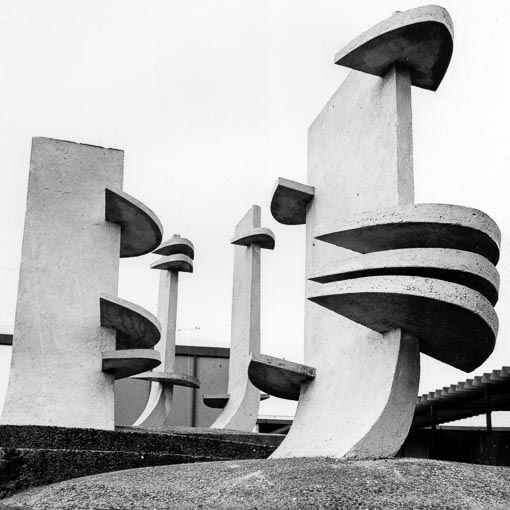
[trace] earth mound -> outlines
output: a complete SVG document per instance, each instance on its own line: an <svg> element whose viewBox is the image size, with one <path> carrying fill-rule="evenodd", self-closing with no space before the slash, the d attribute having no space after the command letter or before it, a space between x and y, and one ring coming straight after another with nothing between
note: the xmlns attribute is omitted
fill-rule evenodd
<svg viewBox="0 0 510 510"><path fill-rule="evenodd" d="M83 509L132 509L141 510L180 509L355 509L386 510L390 509L507 510L510 506L510 467L486 466L418 459L393 459L369 461L342 461L320 458L297 458L293 459L229 461L151 467L113 472L70 480L47 486L30 489L4 500L0 505L4 510Z"/></svg>

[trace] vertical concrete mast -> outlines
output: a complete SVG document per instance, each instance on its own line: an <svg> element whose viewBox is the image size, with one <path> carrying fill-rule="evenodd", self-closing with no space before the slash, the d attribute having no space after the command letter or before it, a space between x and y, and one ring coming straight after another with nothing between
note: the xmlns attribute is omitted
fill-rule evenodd
<svg viewBox="0 0 510 510"><path fill-rule="evenodd" d="M236 227L235 236L230 243L235 245L232 303L231 338L228 390L228 395L204 396L204 402L212 407L225 407L211 426L213 428L221 428L250 431L256 426L261 392L249 382L247 371L251 353L260 354L260 299L261 269L260 262L261 248L274 249L274 235L268 228L261 228L261 212L259 206L252 206Z"/></svg>
<svg viewBox="0 0 510 510"><path fill-rule="evenodd" d="M178 292L179 272L193 272L194 247L190 241L175 234L170 240L162 244L154 253L164 256L150 266L151 268L161 270L158 301L158 317L162 326L162 339L155 347L160 353L163 364L154 371L137 375L132 378L151 381L151 389L146 407L134 424L136 426L158 428L167 428L171 426L171 413L173 398L173 386L178 385L199 389L200 381L191 375L174 372L175 358L176 330Z"/></svg>

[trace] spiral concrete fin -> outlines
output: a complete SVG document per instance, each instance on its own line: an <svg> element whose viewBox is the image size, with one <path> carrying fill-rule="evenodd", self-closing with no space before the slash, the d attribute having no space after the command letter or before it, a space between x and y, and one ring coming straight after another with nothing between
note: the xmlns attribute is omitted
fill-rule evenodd
<svg viewBox="0 0 510 510"><path fill-rule="evenodd" d="M161 242L163 233L163 229L159 220L152 210L142 203L123 191L105 188L105 220L117 224L121 225L121 234L120 257L133 257L142 255L152 252Z"/></svg>
<svg viewBox="0 0 510 510"><path fill-rule="evenodd" d="M313 187L283 178L278 178L273 190L270 208L273 218L280 223L288 225L294 225L305 224L307 207L310 202L314 198L315 191Z"/></svg>
<svg viewBox="0 0 510 510"><path fill-rule="evenodd" d="M409 68L412 85L434 91L438 88L450 63L453 49L453 25L449 14L444 8L434 5L429 5L401 12L396 12L389 18L379 23L356 38L334 56L336 64L367 73L383 77L393 64L402 64Z"/></svg>

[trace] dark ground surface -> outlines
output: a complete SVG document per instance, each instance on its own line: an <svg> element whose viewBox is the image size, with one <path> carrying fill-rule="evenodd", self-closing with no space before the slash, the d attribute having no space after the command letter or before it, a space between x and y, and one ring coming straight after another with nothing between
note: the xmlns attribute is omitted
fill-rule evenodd
<svg viewBox="0 0 510 510"><path fill-rule="evenodd" d="M182 428L171 431L144 430L126 427L115 431L36 426L14 426L2 425L0 429L0 498L30 487L57 482L87 475L140 467L198 462L266 458L273 452L282 440L282 436L221 431L209 433L202 429L193 430Z"/></svg>
<svg viewBox="0 0 510 510"><path fill-rule="evenodd" d="M390 510L395 509L418 510L430 509L439 510L508 510L510 506L510 467L485 466L417 459L399 459L368 461L341 461L317 459L254 460L232 461L143 468L86 477L28 490L1 502L0 508L5 510L80 509L140 510L199 509L343 509Z"/></svg>

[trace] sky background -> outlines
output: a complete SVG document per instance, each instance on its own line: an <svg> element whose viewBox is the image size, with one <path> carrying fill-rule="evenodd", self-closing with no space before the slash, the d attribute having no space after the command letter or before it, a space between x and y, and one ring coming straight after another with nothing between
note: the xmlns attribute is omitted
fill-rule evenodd
<svg viewBox="0 0 510 510"><path fill-rule="evenodd" d="M125 150L124 190L152 208L163 223L166 239L175 232L192 240L196 251L194 274L180 277L178 326L182 343L229 345L233 250L229 242L237 222L253 203L262 206L262 226L271 228L276 236L276 250L262 253L262 352L298 362L303 360L304 266L304 227L279 225L268 212L272 188L278 176L306 183L307 128L350 71L333 64L334 54L357 35L398 10L406 10L423 4L412 1L290 1L284 0L175 2L171 1L3 1L0 5L1 86L0 107L1 198L0 203L0 332L11 333L13 328L32 136L44 136ZM494 353L476 374L510 364L510 298L509 129L510 105L509 94L510 2L442 1L454 20L455 36L453 59L443 82L436 93L413 88L414 156L416 202L438 202L471 206L487 212L499 225L503 233L500 300L496 308L500 318L500 332ZM148 269L155 256L121 260L119 295L156 312L159 272ZM421 393L468 378L466 374L422 355ZM261 404L261 414L291 414L295 404L272 399ZM9 348L0 349L0 392L7 379Z"/></svg>

